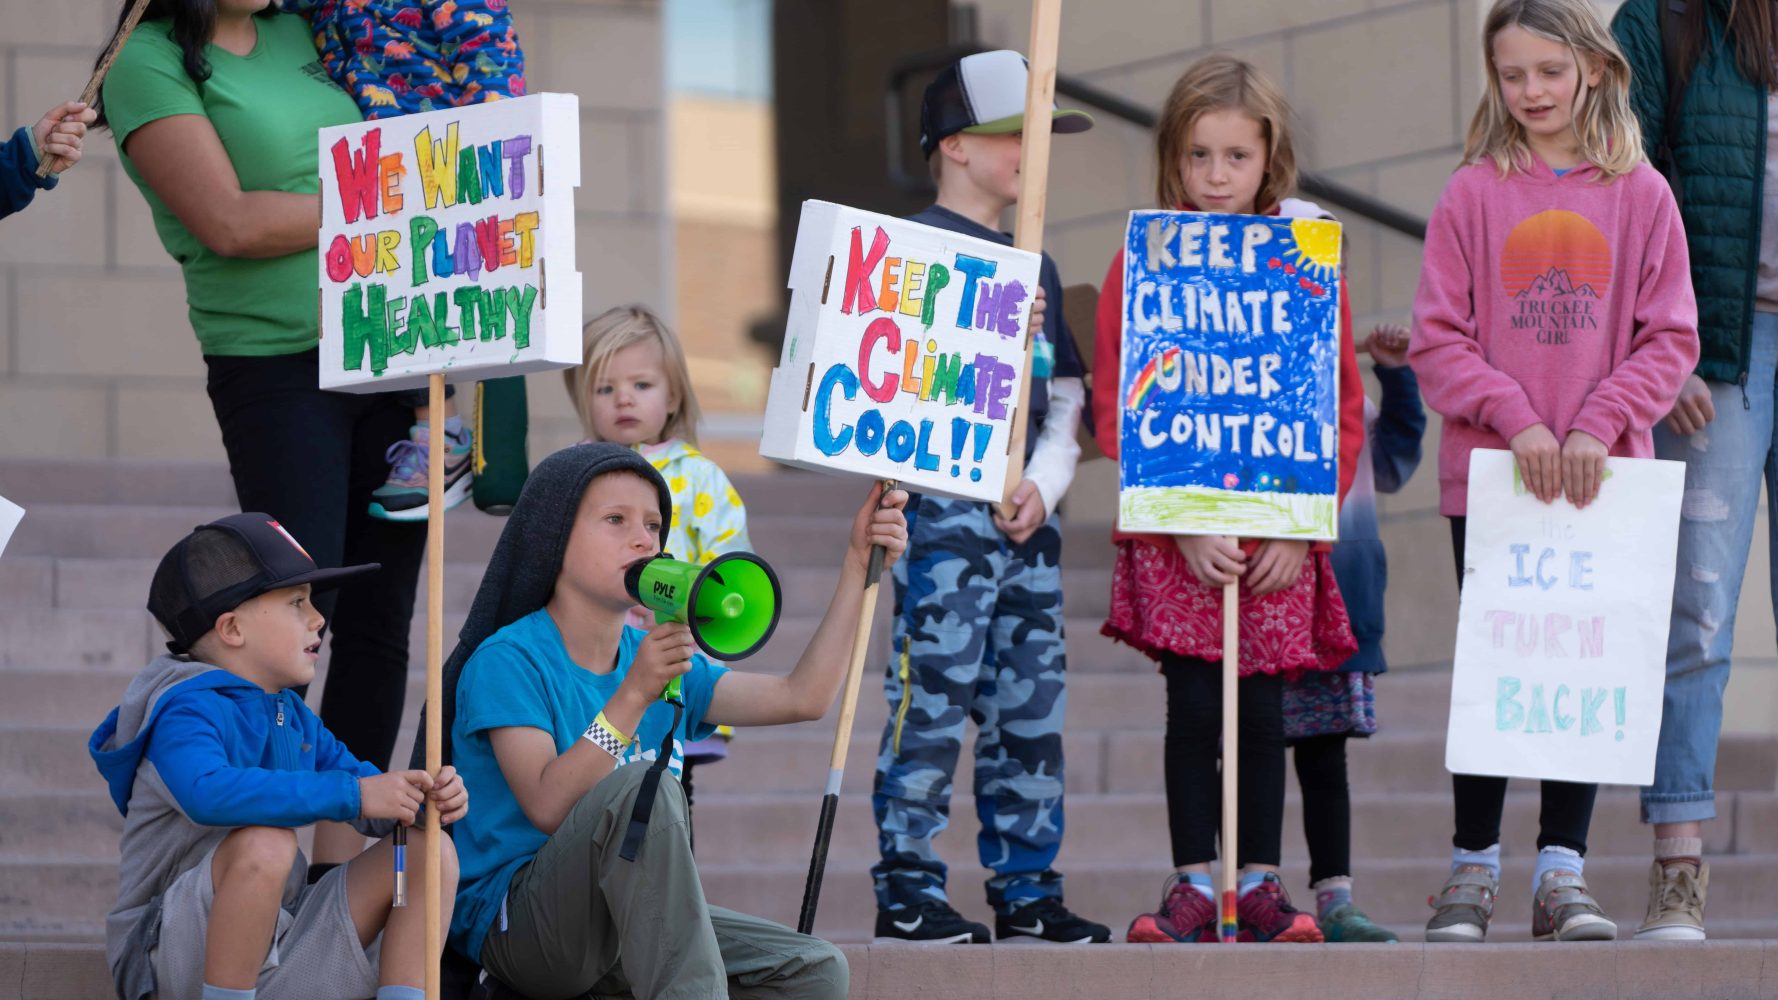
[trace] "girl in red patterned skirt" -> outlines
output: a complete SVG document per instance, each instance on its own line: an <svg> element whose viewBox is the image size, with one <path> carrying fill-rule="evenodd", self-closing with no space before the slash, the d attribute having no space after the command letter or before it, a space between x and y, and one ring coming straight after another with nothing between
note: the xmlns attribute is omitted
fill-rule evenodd
<svg viewBox="0 0 1778 1000"><path fill-rule="evenodd" d="M1277 874L1281 853L1285 760L1282 696L1286 679L1303 672L1334 669L1357 649L1324 544L1279 540L1236 542L1214 536L1118 535L1110 615L1102 632L1156 658L1167 684L1165 778L1174 865L1158 912L1137 916L1126 934L1131 942L1215 941L1217 914L1209 871L1218 849L1223 586L1237 579L1241 582L1239 662L1239 930L1242 940L1318 943L1323 938L1312 915L1292 908ZM1158 205L1171 210L1325 218L1318 206L1287 197L1297 180L1287 104L1276 86L1248 63L1220 54L1195 63L1173 87L1157 129ZM1098 304L1095 368L1115 380L1093 395L1096 435L1101 448L1116 458L1120 416L1115 373L1119 371L1124 266L1121 251L1110 267ZM1342 276L1338 493L1343 501L1363 438L1363 400Z"/></svg>

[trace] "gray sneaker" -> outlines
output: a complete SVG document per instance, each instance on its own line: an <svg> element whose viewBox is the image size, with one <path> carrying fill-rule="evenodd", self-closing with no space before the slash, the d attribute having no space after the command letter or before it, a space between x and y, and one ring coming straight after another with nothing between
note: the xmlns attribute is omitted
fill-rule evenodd
<svg viewBox="0 0 1778 1000"><path fill-rule="evenodd" d="M1680 862L1664 865L1658 861L1651 866L1649 903L1645 919L1633 936L1640 940L1702 941L1706 939L1703 917L1709 872L1708 864L1701 863L1697 868L1688 863Z"/></svg>
<svg viewBox="0 0 1778 1000"><path fill-rule="evenodd" d="M1457 867L1437 896L1429 897L1428 902L1436 911L1426 926L1425 941L1430 942L1459 943L1479 943L1485 939L1499 882L1487 865L1465 864Z"/></svg>
<svg viewBox="0 0 1778 1000"><path fill-rule="evenodd" d="M1533 912L1532 933L1535 940L1576 941L1607 941L1616 939L1617 926L1606 917L1597 902L1590 894L1583 876L1565 869L1545 872L1535 894Z"/></svg>

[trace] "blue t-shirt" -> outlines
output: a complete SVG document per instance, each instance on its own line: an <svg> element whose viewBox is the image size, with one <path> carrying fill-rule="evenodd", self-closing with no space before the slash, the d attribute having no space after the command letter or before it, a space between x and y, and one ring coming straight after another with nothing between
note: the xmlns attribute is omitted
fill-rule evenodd
<svg viewBox="0 0 1778 1000"><path fill-rule="evenodd" d="M451 945L478 962L483 940L500 913L513 873L537 854L549 837L529 822L501 771L490 742L490 729L530 726L552 735L558 755L571 747L618 688L647 633L625 626L614 671L597 675L570 660L557 626L546 610L541 609L501 629L483 643L465 664L458 686L456 715L451 735L454 762L471 797L472 809L453 827L461 874L450 934ZM684 716L675 734L671 772L681 773L684 743L709 737L716 728L703 721L717 683L727 668L694 654L691 669L683 678ZM673 706L661 701L647 709L624 762L656 759L673 717Z"/></svg>

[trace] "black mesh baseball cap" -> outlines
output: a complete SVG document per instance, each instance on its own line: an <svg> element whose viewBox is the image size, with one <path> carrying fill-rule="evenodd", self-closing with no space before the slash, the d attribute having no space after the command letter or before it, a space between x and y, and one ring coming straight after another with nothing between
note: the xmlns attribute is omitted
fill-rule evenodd
<svg viewBox="0 0 1778 1000"><path fill-rule="evenodd" d="M350 578L379 570L380 563L320 570L306 551L274 518L261 512L235 514L197 527L164 555L153 577L147 608L171 636L168 647L175 654L189 653L191 645L214 627L217 618L256 596L280 588L309 584L317 591L331 588Z"/></svg>
<svg viewBox="0 0 1778 1000"><path fill-rule="evenodd" d="M944 68L925 90L921 106L920 139L922 154L930 157L942 139L959 132L982 134L1007 134L1022 131L1029 71L1023 55L1010 50L996 50L967 56ZM1092 128L1093 120L1085 111L1056 108L1052 113L1052 130L1058 133L1078 133Z"/></svg>

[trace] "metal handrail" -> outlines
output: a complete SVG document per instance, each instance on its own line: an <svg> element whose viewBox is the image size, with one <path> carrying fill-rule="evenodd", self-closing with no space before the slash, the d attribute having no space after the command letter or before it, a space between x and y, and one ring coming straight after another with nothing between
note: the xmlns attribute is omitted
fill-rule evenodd
<svg viewBox="0 0 1778 1000"><path fill-rule="evenodd" d="M907 55L891 65L886 92L887 154L889 179L900 190L911 194L932 195L936 189L929 176L909 172L906 168L902 93L910 76L942 68L960 58L987 50L980 45L954 45ZM1297 187L1303 194L1331 204L1408 237L1425 241L1426 220L1343 184L1310 172L1299 172ZM1154 129L1159 117L1155 111L1082 80L1058 73L1055 87L1058 94L1142 128Z"/></svg>

